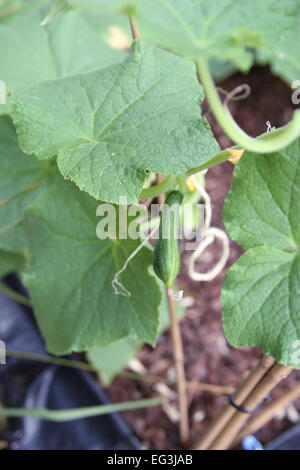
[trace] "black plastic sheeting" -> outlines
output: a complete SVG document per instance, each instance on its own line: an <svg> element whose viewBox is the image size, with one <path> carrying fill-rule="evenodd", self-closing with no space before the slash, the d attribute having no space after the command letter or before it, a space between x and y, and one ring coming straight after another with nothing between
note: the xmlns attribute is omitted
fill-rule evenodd
<svg viewBox="0 0 300 470"><path fill-rule="evenodd" d="M0 401L10 407L63 409L97 405L109 403L107 397L88 372L76 369L16 358L7 358L6 364L0 364ZM57 423L32 417L9 420L9 429L2 437L10 442L10 449L17 450L138 450L142 447L120 414L116 413L107 415L85 419ZM7 349L11 349L42 354L47 354L43 340L38 331L31 309L23 306L0 292L0 340L5 342ZM300 450L300 424L298 424L266 446L265 450ZM22 285L16 277L10 276L7 284L22 294L26 294Z"/></svg>
<svg viewBox="0 0 300 470"><path fill-rule="evenodd" d="M299 423L294 426L278 437L264 448L267 450L300 450L300 423Z"/></svg>
<svg viewBox="0 0 300 470"><path fill-rule="evenodd" d="M6 364L0 364L0 397L5 406L12 407L66 409L110 403L99 386L87 372L76 369L16 358L7 358ZM139 442L123 419L118 413L91 418L57 423L32 417L9 419L9 429L3 437L10 442L10 449L19 450L132 450L142 449ZM1 293L0 298L0 340L4 341L7 349L11 349L42 354L47 354L43 341L39 333L30 309L23 306ZM19 291L23 289L17 279L10 277L9 284Z"/></svg>

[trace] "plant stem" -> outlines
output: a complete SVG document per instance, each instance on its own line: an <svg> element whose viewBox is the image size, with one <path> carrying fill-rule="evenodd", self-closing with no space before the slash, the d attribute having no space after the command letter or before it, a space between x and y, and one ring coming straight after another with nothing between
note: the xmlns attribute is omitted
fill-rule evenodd
<svg viewBox="0 0 300 470"><path fill-rule="evenodd" d="M43 408L30 409L20 408L4 408L0 407L0 415L11 417L18 417L31 416L51 421L60 422L97 416L112 413L149 407L161 405L165 400L160 397L156 398L132 401L120 403L85 407L60 410L51 410Z"/></svg>
<svg viewBox="0 0 300 470"><path fill-rule="evenodd" d="M0 285L0 291L2 292L11 298L15 300L21 304L26 305L24 306L32 307L32 304L30 300L26 297L16 292L12 289L8 287L1 282Z"/></svg>
<svg viewBox="0 0 300 470"><path fill-rule="evenodd" d="M234 400L236 404L241 405L247 397L252 391L269 369L274 365L275 361L273 357L264 355L260 360L256 366L252 369L236 391L234 395ZM223 408L220 414L211 424L202 437L193 444L193 449L198 450L206 450L223 430L230 420L233 417L237 410L230 404L226 404Z"/></svg>
<svg viewBox="0 0 300 470"><path fill-rule="evenodd" d="M278 383L291 373L292 368L276 363L274 365L266 374L250 394L243 402L242 405L244 409L255 409L263 400L275 387ZM248 414L236 410L236 412L228 423L209 448L209 450L226 450L233 442L241 428L249 418Z"/></svg>
<svg viewBox="0 0 300 470"><path fill-rule="evenodd" d="M176 177L172 175L169 175L160 183L152 187L143 189L140 194L140 197L145 198L152 197L156 197L165 192L176 184Z"/></svg>
<svg viewBox="0 0 300 470"><path fill-rule="evenodd" d="M228 160L231 156L229 149L239 149L242 147L238 145L226 150L222 151L213 157L207 162L197 167L192 168L178 176L181 177L185 178L189 176L193 175L201 171L212 167L218 164ZM156 197L163 193L172 188L176 185L177 181L177 177L173 175L169 175L160 183L155 185L148 188L142 189L139 197L141 198Z"/></svg>
<svg viewBox="0 0 300 470"><path fill-rule="evenodd" d="M218 153L205 163L196 167L191 168L182 174L186 177L193 175L202 171L210 168L226 161L232 156L230 150L242 149L244 147L241 145L236 145L229 148ZM170 189L175 186L176 182L176 176L172 175L168 175L162 183L152 186L152 187L143 189L140 194L140 198L156 197ZM282 135L285 131L285 127L282 127L275 130L268 132L266 132L257 137L255 140L264 143L269 142L273 137L277 137Z"/></svg>
<svg viewBox="0 0 300 470"><path fill-rule="evenodd" d="M89 364L85 362L58 357L48 355L29 352L11 349L7 349L5 354L9 357L19 358L29 360L62 366L89 371L92 372L96 372L96 370Z"/></svg>
<svg viewBox="0 0 300 470"><path fill-rule="evenodd" d="M240 145L247 150L260 153L270 153L275 152L287 146L295 140L300 134L300 111L295 111L292 119L289 124L285 126L276 134L274 133L270 139L259 139L253 138L246 134L237 124L233 119L227 107L223 105L221 101L211 75L207 62L203 59L198 59L196 65L199 78L204 88L207 99L213 114L224 131L233 142Z"/></svg>
<svg viewBox="0 0 300 470"><path fill-rule="evenodd" d="M235 145L231 147L220 152L213 157L205 163L199 166L190 169L185 172L185 176L190 176L199 172L217 165L218 164L222 163L232 157L230 150L239 150L243 149L243 145ZM263 133L254 140L259 141L269 141L275 136L281 135L284 131L285 127L282 127L277 129Z"/></svg>
<svg viewBox="0 0 300 470"><path fill-rule="evenodd" d="M227 150L222 151L213 157L208 161L205 163L199 166L190 169L185 172L185 176L190 176L195 174L206 169L208 169L218 164L228 160L231 156L229 149L225 149ZM231 149L238 149L242 147L240 146L235 146L230 148Z"/></svg>
<svg viewBox="0 0 300 470"><path fill-rule="evenodd" d="M278 399L268 406L257 416L249 420L249 421L238 436L235 441L235 444L243 440L247 436L254 433L261 428L277 414L281 410L285 408L292 402L297 399L300 395L300 382L295 387L289 390L285 393Z"/></svg>
<svg viewBox="0 0 300 470"><path fill-rule="evenodd" d="M67 367L84 370L91 372L97 372L97 369L92 366L88 363L81 361L46 355L47 354L41 354L11 349L6 349L6 356L9 357L20 358L24 359ZM233 392L232 387L194 381L186 381L187 388L196 390L200 390L218 394L227 394ZM120 372L121 376L128 379L133 380L143 381L157 383L165 383L171 385L175 383L174 380L159 376L153 375L145 375L125 370Z"/></svg>
<svg viewBox="0 0 300 470"><path fill-rule="evenodd" d="M170 318L172 342L172 347L175 366L176 371L178 399L179 403L180 421L179 425L180 437L181 442L183 445L187 443L189 436L188 409L188 405L186 383L184 365L184 359L182 341L178 317L176 311L176 303L172 296L172 289L167 289L168 306Z"/></svg>
<svg viewBox="0 0 300 470"><path fill-rule="evenodd" d="M140 33L137 26L135 19L131 16L129 16L130 27L132 36L133 40L141 38L140 37Z"/></svg>
<svg viewBox="0 0 300 470"><path fill-rule="evenodd" d="M177 180L179 187L179 189L183 195L187 194L188 192L187 184L186 183L187 175L185 173L181 173L181 174L177 176Z"/></svg>

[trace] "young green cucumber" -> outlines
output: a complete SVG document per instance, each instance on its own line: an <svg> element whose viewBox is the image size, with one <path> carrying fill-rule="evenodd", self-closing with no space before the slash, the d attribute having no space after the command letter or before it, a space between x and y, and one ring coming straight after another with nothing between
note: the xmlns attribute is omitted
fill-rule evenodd
<svg viewBox="0 0 300 470"><path fill-rule="evenodd" d="M153 254L153 267L156 274L164 283L168 288L172 287L180 269L180 254L178 240L179 210L179 206L181 205L183 198L182 194L178 191L173 190L168 194L160 215L159 237L156 244Z"/></svg>

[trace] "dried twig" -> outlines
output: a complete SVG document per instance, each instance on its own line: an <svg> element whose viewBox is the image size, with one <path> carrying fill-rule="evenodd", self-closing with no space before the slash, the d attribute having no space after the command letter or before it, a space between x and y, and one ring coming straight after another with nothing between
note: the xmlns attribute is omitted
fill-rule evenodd
<svg viewBox="0 0 300 470"><path fill-rule="evenodd" d="M226 395L233 392L233 387L207 383L203 382L199 382L195 380L191 381L186 381L186 386L188 389L208 392L222 395ZM132 380L142 381L156 383L161 383L169 385L176 383L173 379L170 379L156 375L146 375L133 372L125 370L126 371L121 372L122 377Z"/></svg>

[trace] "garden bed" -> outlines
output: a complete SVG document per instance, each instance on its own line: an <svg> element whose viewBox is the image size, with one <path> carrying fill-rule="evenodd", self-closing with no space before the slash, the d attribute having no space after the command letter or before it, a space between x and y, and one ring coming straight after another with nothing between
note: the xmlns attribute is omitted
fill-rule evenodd
<svg viewBox="0 0 300 470"><path fill-rule="evenodd" d="M286 404L297 396L300 386L293 388L300 371L299 338L300 233L299 228L300 144L300 110L294 111L292 103L299 102L300 55L297 47L300 12L297 0L274 2L270 0L233 4L227 0L213 3L189 1L183 9L181 1L119 0L88 2L81 0L20 1L11 10L12 0L5 0L0 8L0 36L3 49L0 58L0 150L2 161L0 180L0 275L16 272L29 293L27 298L2 284L2 291L32 309L51 363L62 365L60 357L70 354L89 363L75 365L101 379L113 404L107 408L72 410L14 408L9 402L0 410L3 417L33 416L53 422L127 410L126 418L143 445L151 449L185 448L190 444L195 449L229 449L252 411L258 407L279 382L272 399L291 387L294 397L284 396ZM265 444L300 417L292 404L257 435ZM186 241L175 231L197 229L197 247L186 253ZM202 439L198 438L238 385L242 383L230 403ZM6 340L1 340L2 356L20 353L6 348ZM205 207L205 214L196 214L198 200ZM154 215L157 201L163 207L158 218ZM184 312L180 300L186 309L181 335L179 324ZM146 242L157 237L153 252ZM250 71L246 76L233 70Z"/></svg>

